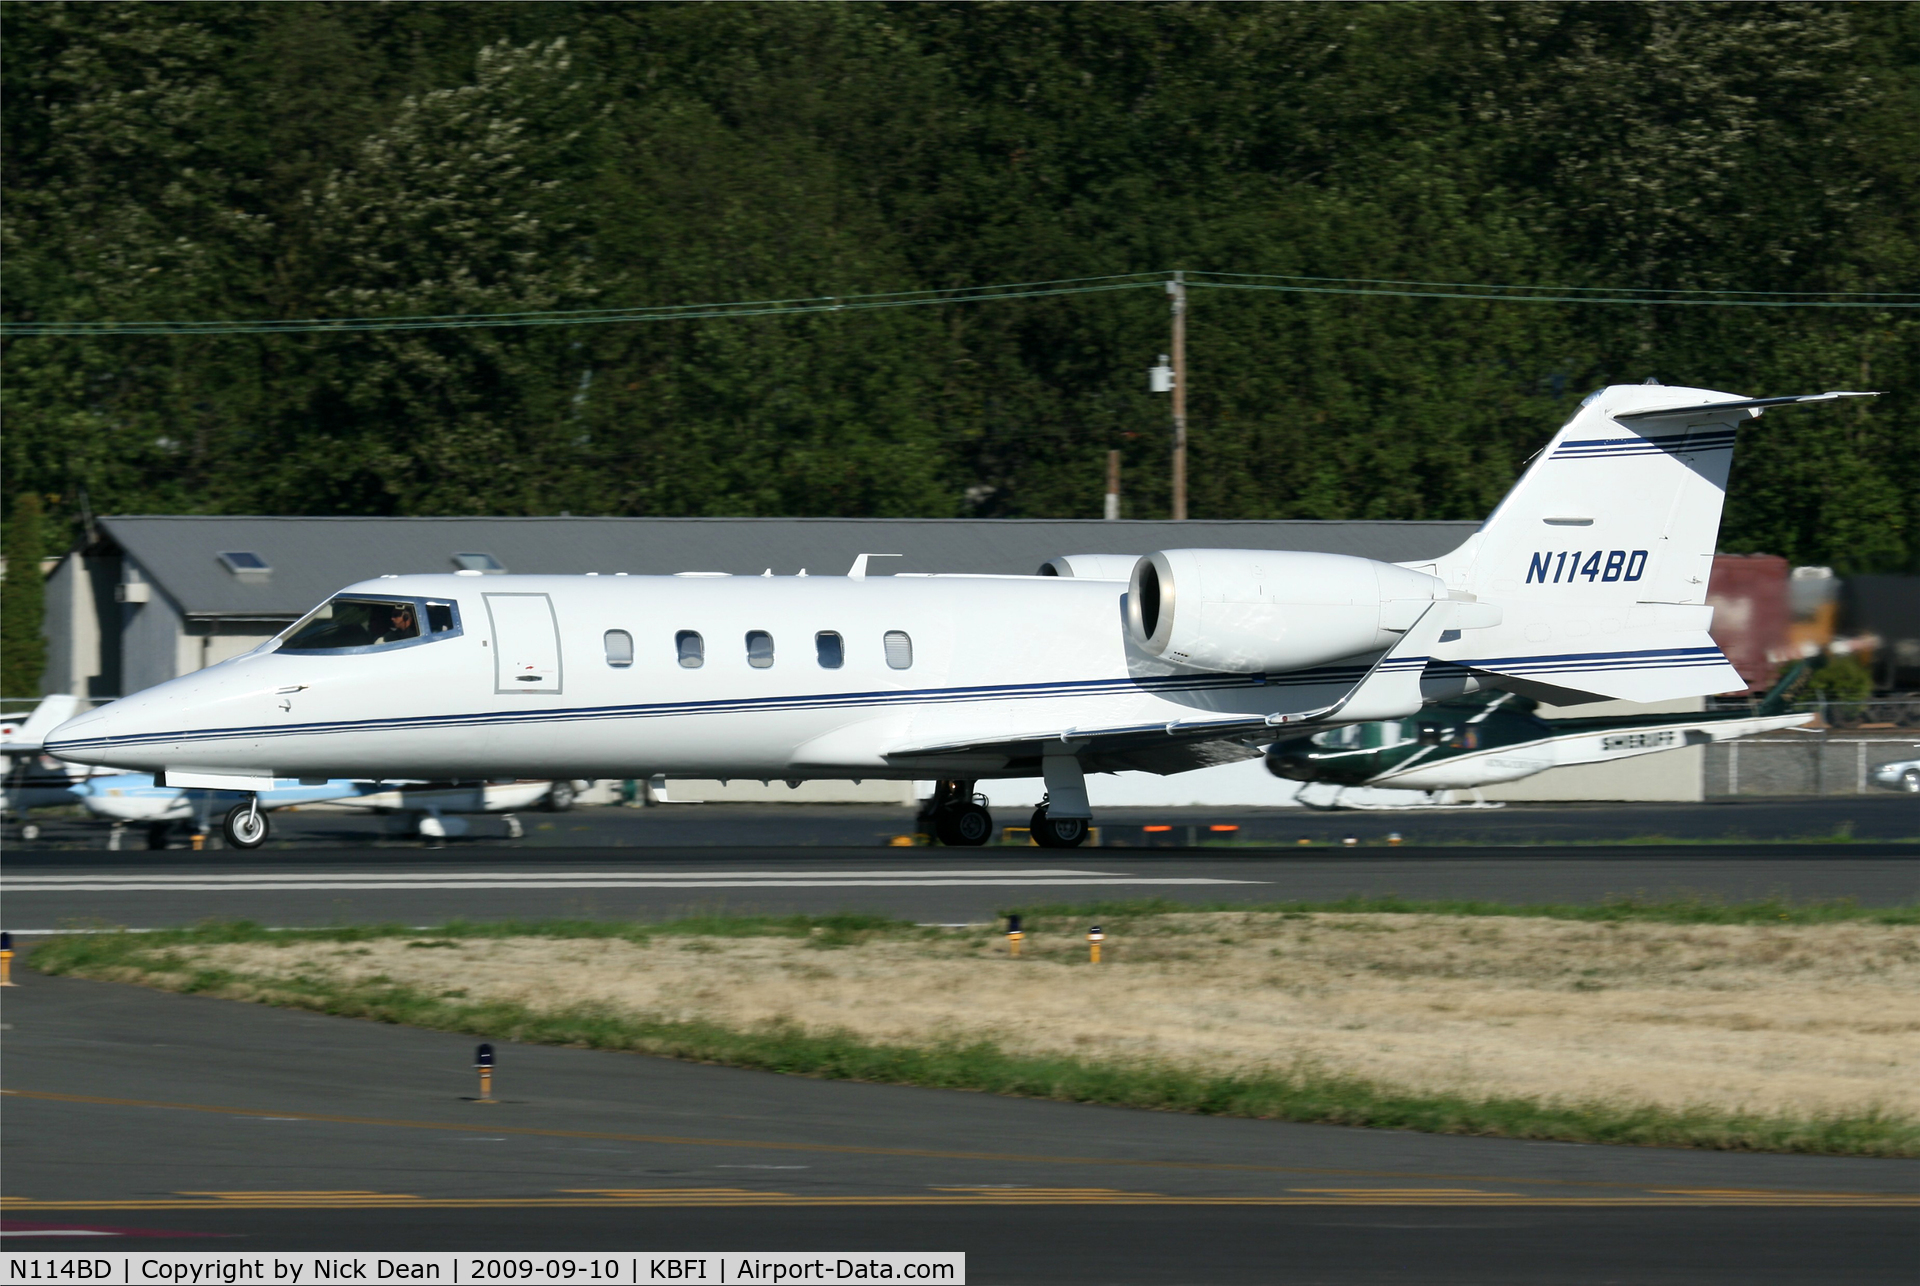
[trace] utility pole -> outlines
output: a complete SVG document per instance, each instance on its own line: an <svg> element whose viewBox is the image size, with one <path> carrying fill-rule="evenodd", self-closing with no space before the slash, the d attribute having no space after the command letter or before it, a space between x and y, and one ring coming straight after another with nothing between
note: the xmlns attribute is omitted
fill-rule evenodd
<svg viewBox="0 0 1920 1286"><path fill-rule="evenodd" d="M1107 463L1106 488L1103 518L1107 520L1117 520L1120 516L1120 482L1121 452L1117 449L1108 451Z"/></svg>
<svg viewBox="0 0 1920 1286"><path fill-rule="evenodd" d="M1172 408L1173 430L1171 519L1184 521L1188 516L1187 493L1187 443L1185 335L1186 289L1182 272L1176 271L1166 287L1171 300L1172 342Z"/></svg>

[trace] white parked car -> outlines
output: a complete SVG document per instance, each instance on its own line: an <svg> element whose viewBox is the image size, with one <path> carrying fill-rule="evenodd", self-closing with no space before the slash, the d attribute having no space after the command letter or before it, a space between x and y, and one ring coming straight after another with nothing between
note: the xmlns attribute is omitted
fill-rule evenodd
<svg viewBox="0 0 1920 1286"><path fill-rule="evenodd" d="M1879 785L1909 793L1920 794L1920 759L1892 762L1878 766L1873 772L1873 780Z"/></svg>

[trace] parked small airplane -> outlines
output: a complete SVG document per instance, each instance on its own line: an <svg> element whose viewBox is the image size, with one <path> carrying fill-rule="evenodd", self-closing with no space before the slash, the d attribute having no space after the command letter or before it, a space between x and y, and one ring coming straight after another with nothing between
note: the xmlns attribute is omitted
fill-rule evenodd
<svg viewBox="0 0 1920 1286"><path fill-rule="evenodd" d="M481 783L396 783L334 779L315 785L283 780L258 793L258 808L269 811L325 802L398 816L405 832L434 840L467 834L468 823L457 814L503 813L509 837L520 838L522 827L514 813L546 800L555 783L544 781ZM211 814L249 806L244 792L159 785L150 774L112 773L75 781L62 802L79 802L89 814L119 823L145 823L148 848L165 849L179 823L189 823L197 833L211 833Z"/></svg>
<svg viewBox="0 0 1920 1286"><path fill-rule="evenodd" d="M520 839L524 831L516 813L542 804L552 811L564 811L572 805L574 782L524 781L421 783L395 788L373 787L370 793L338 802L345 806L375 810L402 818L404 830L428 839L456 838L468 834L469 824L460 814L501 813L508 838Z"/></svg>
<svg viewBox="0 0 1920 1286"><path fill-rule="evenodd" d="M1737 426L1772 408L1866 394L1750 399L1706 389L1613 385L1588 397L1476 533L1449 555L1402 565L1320 553L1173 548L1138 559L1122 582L1107 558L1063 556L1032 577L906 574L868 578L865 553L844 577L572 576L391 575L349 586L261 649L118 700L60 726L47 745L63 759L162 774L166 784L257 792L275 779L382 778L936 778L935 832L947 844L984 844L993 822L973 790L980 779L1042 776L1048 794L1030 822L1034 840L1052 848L1081 844L1091 821L1084 773L1138 768L1164 774L1255 756L1284 729L1412 717L1427 703L1492 688L1564 704L1612 698L1646 702L1734 690L1741 680L1709 637L1705 594ZM250 848L266 838L265 814L242 803L223 822L230 843Z"/></svg>
<svg viewBox="0 0 1920 1286"><path fill-rule="evenodd" d="M248 807L247 793L158 784L152 774L110 773L74 781L65 802L78 802L90 815L121 824L144 823L148 849L165 849L177 824L191 823L196 833L210 833L213 812L228 812L236 805ZM363 795L382 788L370 783L332 779L318 784L277 783L255 793L258 809L272 811L302 804L345 799Z"/></svg>
<svg viewBox="0 0 1920 1286"><path fill-rule="evenodd" d="M90 771L83 766L64 763L43 753L44 736L79 712L83 701L69 694L55 694L42 698L24 721L11 718L0 720L0 778L4 783L4 794L0 796L0 807L22 822L22 839L37 839L38 828L30 819L31 809L73 804L72 786L86 777Z"/></svg>
<svg viewBox="0 0 1920 1286"><path fill-rule="evenodd" d="M1266 767L1276 776L1310 784L1296 798L1311 807L1340 807L1343 791L1355 787L1432 791L1472 789L1528 777L1553 767L1611 761L1805 724L1815 715L1788 711L1791 692L1805 678L1805 662L1792 668L1752 712L1649 714L1543 720L1534 713L1538 703L1514 692L1483 692L1433 704L1413 718L1344 726L1279 741L1267 750ZM1311 792L1311 785L1332 785L1331 797Z"/></svg>

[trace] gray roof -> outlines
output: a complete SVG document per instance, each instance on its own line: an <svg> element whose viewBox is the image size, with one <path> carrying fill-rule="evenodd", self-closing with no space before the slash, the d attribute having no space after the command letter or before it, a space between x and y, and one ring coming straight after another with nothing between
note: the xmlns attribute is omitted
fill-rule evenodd
<svg viewBox="0 0 1920 1286"><path fill-rule="evenodd" d="M1065 554L1138 554L1179 547L1281 549L1344 553L1392 562L1431 558L1457 547L1480 525L1474 522L1037 520L953 519L508 517L458 518L253 517L184 515L108 517L99 521L108 536L189 616L296 617L344 585L386 573L452 572L455 552L487 552L516 573L628 572L645 575L692 571L843 574L861 552L903 554L872 564L875 576L901 571L1033 574L1046 559ZM223 550L256 552L272 567L265 579L242 579L217 557Z"/></svg>

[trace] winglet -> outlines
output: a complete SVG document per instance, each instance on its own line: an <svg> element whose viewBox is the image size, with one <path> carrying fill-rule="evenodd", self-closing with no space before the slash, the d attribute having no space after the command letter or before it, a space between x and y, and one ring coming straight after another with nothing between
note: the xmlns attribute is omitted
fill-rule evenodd
<svg viewBox="0 0 1920 1286"><path fill-rule="evenodd" d="M1835 401L1843 398L1872 397L1880 396L1880 392L1846 391L1830 391L1819 394L1693 404L1616 414L1611 417L1621 423L1674 418L1738 410L1751 410L1758 414L1769 408Z"/></svg>

